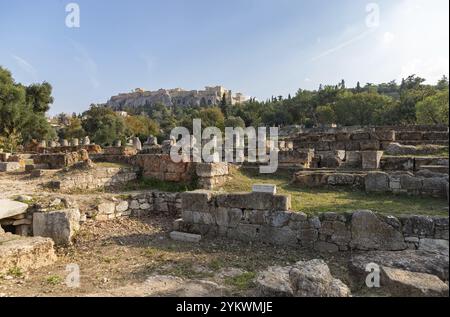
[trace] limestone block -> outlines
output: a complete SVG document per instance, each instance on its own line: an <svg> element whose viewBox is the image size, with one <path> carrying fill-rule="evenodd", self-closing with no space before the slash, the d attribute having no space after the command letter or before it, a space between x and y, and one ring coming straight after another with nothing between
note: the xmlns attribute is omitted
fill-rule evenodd
<svg viewBox="0 0 450 317"><path fill-rule="evenodd" d="M365 188L366 192L385 192L389 191L389 177L387 173L381 172L370 172L366 175L365 180Z"/></svg>
<svg viewBox="0 0 450 317"><path fill-rule="evenodd" d="M80 217L80 213L78 209L68 209L64 210L33 214L33 232L34 236L39 236L52 238L57 245L69 245L74 235L79 228Z"/></svg>
<svg viewBox="0 0 450 317"><path fill-rule="evenodd" d="M362 168L365 169L379 169L380 167L380 162L384 152L382 151L362 151Z"/></svg>
<svg viewBox="0 0 450 317"><path fill-rule="evenodd" d="M405 250L407 246L406 246L403 235L391 225L387 223L371 211L358 211L352 214L351 227L352 236L351 247L358 250L390 250L392 251Z"/></svg>

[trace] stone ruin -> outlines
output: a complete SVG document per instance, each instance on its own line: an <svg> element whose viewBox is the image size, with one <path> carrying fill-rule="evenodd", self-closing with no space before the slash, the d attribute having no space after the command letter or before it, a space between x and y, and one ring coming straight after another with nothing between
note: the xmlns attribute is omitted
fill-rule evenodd
<svg viewBox="0 0 450 317"><path fill-rule="evenodd" d="M293 183L305 187L327 187L346 186L372 192L383 192L404 193L410 195L421 195L448 198L448 157L436 155L442 152L448 151L448 127L440 126L405 126L401 127L383 127L316 129L304 130L284 136L280 143L279 160L281 168L296 168L293 178Z"/></svg>

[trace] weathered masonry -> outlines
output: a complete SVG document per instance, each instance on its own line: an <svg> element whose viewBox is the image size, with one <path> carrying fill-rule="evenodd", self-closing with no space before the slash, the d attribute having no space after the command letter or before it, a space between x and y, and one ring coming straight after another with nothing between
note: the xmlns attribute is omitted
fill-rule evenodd
<svg viewBox="0 0 450 317"><path fill-rule="evenodd" d="M175 221L174 230L177 231L215 237L220 236L243 241L256 241L279 245L286 245L312 248L318 251L335 252L339 251L358 250L366 251L371 250L396 251L408 249L419 249L448 248L449 232L449 217L406 216L396 217L377 214L370 211L359 211L344 213L326 213L316 216L307 215L301 212L290 211L290 196L276 195L269 193L220 193L208 191L195 191L181 194L182 206L182 218Z"/></svg>

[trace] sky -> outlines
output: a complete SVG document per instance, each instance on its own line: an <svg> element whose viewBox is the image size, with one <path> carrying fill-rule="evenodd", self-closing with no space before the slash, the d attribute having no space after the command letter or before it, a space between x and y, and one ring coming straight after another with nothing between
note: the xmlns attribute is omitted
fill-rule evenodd
<svg viewBox="0 0 450 317"><path fill-rule="evenodd" d="M149 90L168 88L201 89L206 86L222 85L229 89L263 101L272 96L294 94L299 89L317 89L320 84L336 84L345 78L347 86L355 86L357 81L375 83L398 80L413 74L426 78L430 84L449 73L449 0L384 0L374 1L352 0L129 0L81 0L77 1L51 0L0 0L0 66L10 69L16 81L25 84L47 81L53 86L54 103L49 114L80 112L87 110L91 103L105 103L111 96L138 88ZM72 9L66 12L67 6L74 2L79 8L79 27L68 27L65 21L74 22Z"/></svg>

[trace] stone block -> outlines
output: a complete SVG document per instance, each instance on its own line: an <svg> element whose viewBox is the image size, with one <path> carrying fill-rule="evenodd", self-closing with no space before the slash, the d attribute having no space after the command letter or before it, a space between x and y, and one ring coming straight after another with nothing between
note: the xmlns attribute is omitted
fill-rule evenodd
<svg viewBox="0 0 450 317"><path fill-rule="evenodd" d="M212 177L228 175L229 174L228 165L227 163L200 163L196 164L196 172L197 176L202 177Z"/></svg>
<svg viewBox="0 0 450 317"><path fill-rule="evenodd" d="M34 236L39 236L51 238L58 245L69 245L74 235L79 228L80 218L80 213L78 209L68 209L64 210L33 214L33 232Z"/></svg>
<svg viewBox="0 0 450 317"><path fill-rule="evenodd" d="M404 238L401 232L397 230L391 225L387 223L371 211L358 211L353 213L351 221L351 234L352 232L351 248L358 250L375 250L394 251L405 250L407 247L405 243Z"/></svg>
<svg viewBox="0 0 450 317"><path fill-rule="evenodd" d="M213 197L213 193L209 191L203 190L196 190L198 191L185 192L181 194L182 208L184 210L198 211L209 212L211 207L211 201Z"/></svg>
<svg viewBox="0 0 450 317"><path fill-rule="evenodd" d="M16 162L0 162L0 172L11 172L19 170L21 167L20 163Z"/></svg>
<svg viewBox="0 0 450 317"><path fill-rule="evenodd" d="M389 177L387 173L381 172L370 172L366 175L365 180L365 188L366 192L385 192L389 191L390 187L389 186Z"/></svg>
<svg viewBox="0 0 450 317"><path fill-rule="evenodd" d="M291 206L291 199L290 195L274 195L267 193L231 193L227 194L221 194L216 197L216 202L219 207L232 208L236 208L258 210L289 210Z"/></svg>
<svg viewBox="0 0 450 317"><path fill-rule="evenodd" d="M106 202L99 204L97 207L98 214L104 214L108 215L110 214L114 214L116 207L114 202Z"/></svg>
<svg viewBox="0 0 450 317"><path fill-rule="evenodd" d="M256 184L252 186L252 192L267 193L271 193L269 194L276 195L277 193L277 189L276 185L262 184Z"/></svg>
<svg viewBox="0 0 450 317"><path fill-rule="evenodd" d="M379 169L380 167L380 162L384 152L382 151L363 151L362 154L362 168L365 169Z"/></svg>

